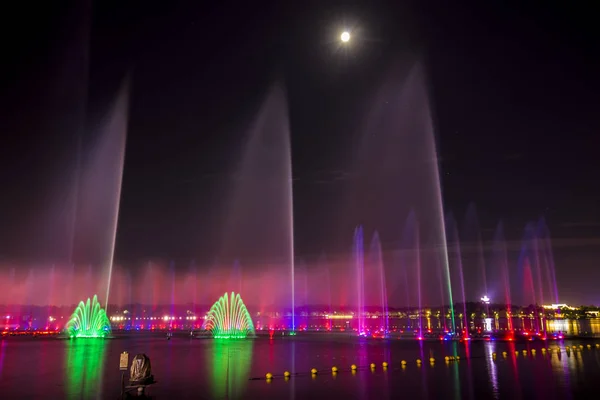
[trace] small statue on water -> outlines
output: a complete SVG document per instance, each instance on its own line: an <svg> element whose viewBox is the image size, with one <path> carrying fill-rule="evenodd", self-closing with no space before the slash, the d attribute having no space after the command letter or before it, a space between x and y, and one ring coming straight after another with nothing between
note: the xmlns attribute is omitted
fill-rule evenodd
<svg viewBox="0 0 600 400"><path fill-rule="evenodd" d="M130 378L129 387L130 389L137 388L138 395L143 395L145 387L150 385L156 383L152 374L151 373L151 365L150 360L148 356L144 354L137 354L132 361L130 372Z"/></svg>

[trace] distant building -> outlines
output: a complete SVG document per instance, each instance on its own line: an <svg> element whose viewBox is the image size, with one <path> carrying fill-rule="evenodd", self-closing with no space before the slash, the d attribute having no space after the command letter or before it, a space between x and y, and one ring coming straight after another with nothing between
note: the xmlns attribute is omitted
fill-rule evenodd
<svg viewBox="0 0 600 400"><path fill-rule="evenodd" d="M576 308L577 307L573 307L566 305L568 304L552 304L550 305L545 305L541 306L545 309L552 310L558 310L562 308L568 309L571 310L575 310Z"/></svg>

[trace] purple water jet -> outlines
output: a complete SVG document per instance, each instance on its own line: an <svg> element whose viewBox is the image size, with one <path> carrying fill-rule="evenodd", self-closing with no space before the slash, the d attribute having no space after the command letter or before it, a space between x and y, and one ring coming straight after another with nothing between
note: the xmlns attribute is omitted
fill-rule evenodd
<svg viewBox="0 0 600 400"><path fill-rule="evenodd" d="M364 253L363 234L363 230L361 226L358 226L355 230L354 237L353 252L356 281L356 317L358 322L357 329L359 335L365 335L365 320L364 287Z"/></svg>
<svg viewBox="0 0 600 400"><path fill-rule="evenodd" d="M381 321L377 327L384 337L389 334L389 322L388 301L386 276L385 271L385 267L382 254L381 244L378 233L375 232L372 239L369 254L369 267L371 278L369 281L371 290L376 290L375 296L366 297L369 299L373 299L367 304L374 305L378 303L379 312L381 313Z"/></svg>
<svg viewBox="0 0 600 400"><path fill-rule="evenodd" d="M503 293L506 310L507 328L512 336L514 332L512 310L512 301L510 279L508 260L506 244L504 237L503 225L500 221L496 229L492 245L491 266L492 270L499 271L500 273L499 281L501 284L501 290Z"/></svg>

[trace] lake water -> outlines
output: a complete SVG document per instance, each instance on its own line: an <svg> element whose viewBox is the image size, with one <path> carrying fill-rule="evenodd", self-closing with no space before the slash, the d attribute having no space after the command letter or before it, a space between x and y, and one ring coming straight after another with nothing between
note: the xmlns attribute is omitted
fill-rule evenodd
<svg viewBox="0 0 600 400"><path fill-rule="evenodd" d="M408 398L437 399L600 399L600 349L595 346L600 340L591 340L556 342L454 342L399 340L391 341L359 339L355 337L322 335L288 337L284 338L222 341L175 336L169 341L162 336L133 335L104 340L61 340L53 338L9 337L0 340L0 398L36 399L45 398L99 399L118 398L120 390L119 354L127 350L132 358L135 353L146 353L151 359L153 373L158 383L149 388L148 394L154 399L253 399L262 398L285 399L385 399ZM542 354L541 347L558 347L562 349L561 353ZM567 353L564 346L584 345L582 350ZM459 355L462 360L446 362L444 356ZM269 382L263 378L268 371L276 376ZM330 371L334 364L341 370L335 376ZM282 375L287 370L294 375L286 381ZM354 373L349 370L353 363L360 369ZM314 367L320 372L314 377L309 371ZM383 361L390 362L387 370L382 367ZM424 360L421 366L417 365L416 358ZM431 356L437 360L432 364L428 361ZM400 366L403 359L408 363L405 367ZM369 363L377 364L372 371Z"/></svg>

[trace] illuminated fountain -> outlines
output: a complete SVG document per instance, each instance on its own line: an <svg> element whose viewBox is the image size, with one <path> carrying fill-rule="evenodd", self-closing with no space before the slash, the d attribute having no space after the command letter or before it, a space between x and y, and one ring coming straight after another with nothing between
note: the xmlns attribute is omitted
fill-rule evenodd
<svg viewBox="0 0 600 400"><path fill-rule="evenodd" d="M294 233L291 150L287 98L284 87L275 84L265 95L262 104L255 117L248 121L249 128L243 128L246 132L244 143L240 156L231 167L237 179L231 180L229 197L223 202L226 212L222 227L221 244L218 255L221 264L216 266L215 277L221 284L225 282L223 265L230 265L238 259L244 266L243 272L234 270L231 281L234 285L221 289L230 290L243 287L246 300L260 312L277 304L284 316L286 329L292 332L296 329ZM272 290L252 290L262 286L269 286ZM245 278L244 286L240 281Z"/></svg>
<svg viewBox="0 0 600 400"><path fill-rule="evenodd" d="M467 339L480 317L491 318L490 311L505 305L494 314L495 330L513 332L513 296L524 304L559 303L550 235L543 219L526 227L518 263L511 258L517 251L507 244L501 224L494 237L483 242L474 206L468 207L465 233L454 218L444 215L432 118L423 74L418 65L403 75L394 70L373 100L373 110L362 133L355 164L341 181L348 185L348 211L340 217L345 245L354 227L353 248L331 255L331 261L306 259L303 263L295 258L291 152L285 91L277 87L268 92L236 161L224 218L221 244L213 268L192 265L185 274L173 263L149 262L139 273L113 266L127 121L127 88L122 89L111 112L83 158L77 194L75 258L66 265L11 269L1 277L0 303L6 303L5 329L48 329L58 313L50 305L64 305L98 292L103 305L111 310L111 321L128 321L113 329L199 329L192 321L226 290L230 290L213 305L204 326L216 337L245 337L256 329L282 330L294 334L297 312L302 316L300 329L337 329L368 336L393 335L421 338L438 338L438 331L453 335L458 327ZM94 302L81 303L67 324L70 337L106 337L109 320L94 296ZM484 293L501 303L483 308L471 303ZM537 313L528 328L544 331L543 316ZM256 314L254 324L238 294L241 290ZM36 304L46 308L38 317L22 305ZM76 260L89 258L93 265L81 266ZM103 229L95 229L98 219L107 222ZM63 315L66 319L71 311L70 304ZM498 322L501 317L507 320L505 327ZM455 322L454 307L460 310Z"/></svg>
<svg viewBox="0 0 600 400"><path fill-rule="evenodd" d="M467 318L467 300L465 292L463 265L463 259L460 247L460 241L456 222L450 213L446 219L447 236L452 260L455 273L453 277L455 281L453 287L459 287L460 289L461 299L463 308L462 312L462 316L460 319L460 328L461 334L465 339L469 339L469 326Z"/></svg>
<svg viewBox="0 0 600 400"><path fill-rule="evenodd" d="M506 243L505 243L502 223L500 223L496 230L493 246L492 260L497 264L492 264L493 267L500 271L501 275L501 292L504 291L504 300L506 307L506 312L507 328L509 332L509 338L514 337L514 331L512 319L512 299L510 285L510 277L508 267Z"/></svg>
<svg viewBox="0 0 600 400"><path fill-rule="evenodd" d="M70 319L64 327L70 338L104 338L111 332L110 322L104 310L99 303L96 294L92 300L88 298L86 302L81 301L73 313Z"/></svg>
<svg viewBox="0 0 600 400"><path fill-rule="evenodd" d="M215 302L211 308L204 322L203 329L210 331L213 337L219 339L228 339L232 338L237 339L245 338L250 335L255 335L254 325L247 309L239 294L231 292L230 296L226 293Z"/></svg>
<svg viewBox="0 0 600 400"><path fill-rule="evenodd" d="M385 337L389 334L389 321L387 283L380 239L378 233L375 232L372 239L369 255L369 261L371 274L369 282L371 290L375 290L375 291L372 301L369 297L365 298L372 304L377 306L381 313L381 320L377 327L380 331L376 336Z"/></svg>
<svg viewBox="0 0 600 400"><path fill-rule="evenodd" d="M360 226L356 228L354 236L354 248L353 246L355 269L356 274L357 292L356 298L357 304L357 308L358 334L362 336L366 334L365 330L364 289L364 274L363 233L362 228Z"/></svg>

